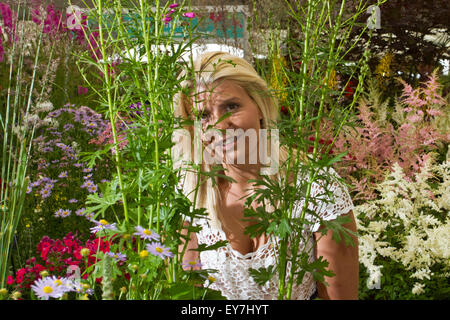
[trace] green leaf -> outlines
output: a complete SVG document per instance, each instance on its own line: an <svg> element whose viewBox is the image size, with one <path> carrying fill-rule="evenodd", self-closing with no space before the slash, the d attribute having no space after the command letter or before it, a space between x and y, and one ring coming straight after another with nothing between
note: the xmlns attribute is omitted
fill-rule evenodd
<svg viewBox="0 0 450 320"><path fill-rule="evenodd" d="M341 240L341 234L344 238L345 244L353 246L355 245L353 239L350 235L358 236L358 234L343 226L343 225L352 221L350 217L346 215L339 215L336 219L327 221L328 220L323 220L322 223L325 227L320 231L323 236L330 230L332 230L332 237L338 244Z"/></svg>
<svg viewBox="0 0 450 320"><path fill-rule="evenodd" d="M317 259L310 263L307 258L300 259L300 272L296 273L300 277L297 277L297 284L301 283L303 279L303 275L307 272L311 273L315 281L319 281L327 285L329 285L325 281L325 276L330 277L336 275L330 270L325 269L329 266L328 260L324 260L323 256L317 257Z"/></svg>
<svg viewBox="0 0 450 320"><path fill-rule="evenodd" d="M221 241L218 241L214 244L209 246L205 244L199 244L197 249L191 249L194 251L199 251L199 252L211 250L215 250L228 244L228 241L224 240L219 240Z"/></svg>
<svg viewBox="0 0 450 320"><path fill-rule="evenodd" d="M102 187L102 198L97 193L88 195L87 199L86 204L93 204L85 209L90 212L97 212L96 215L102 214L103 215L106 210L110 207L116 204L121 198L121 192L116 191L117 186L114 181Z"/></svg>
<svg viewBox="0 0 450 320"><path fill-rule="evenodd" d="M250 274L258 285L262 286L263 285L272 278L275 272L275 268L273 265L266 268L263 267L258 269L249 268L249 272Z"/></svg>

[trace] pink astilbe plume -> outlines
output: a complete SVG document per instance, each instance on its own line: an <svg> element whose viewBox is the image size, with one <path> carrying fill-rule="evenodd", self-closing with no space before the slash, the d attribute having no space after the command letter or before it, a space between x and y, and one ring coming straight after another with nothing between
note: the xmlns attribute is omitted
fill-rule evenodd
<svg viewBox="0 0 450 320"><path fill-rule="evenodd" d="M103 132L97 137L90 140L89 143L98 145L102 145L106 143L110 144L114 144L114 140L113 135L111 123L109 122L107 126ZM122 120L118 120L115 124L117 134L118 146L118 150L121 151L128 143L127 134L122 123ZM111 151L115 155L115 148L111 149Z"/></svg>
<svg viewBox="0 0 450 320"><path fill-rule="evenodd" d="M434 105L442 106L446 104L446 102L440 94L439 91L441 91L442 87L440 83L438 81L437 73L437 69L431 73L427 82L425 82L425 87L421 90L425 100L426 101L428 106L430 107Z"/></svg>
<svg viewBox="0 0 450 320"><path fill-rule="evenodd" d="M450 133L436 124L437 117L446 115L448 111L446 100L440 95L441 87L438 82L437 74L434 72L420 88L414 89L404 81L399 79L404 86L401 98L401 104L404 115L395 119L385 121L377 120L377 112L382 113L378 94L376 90L369 92L369 100L362 99L358 106L357 116L360 127L350 130L342 130L336 140L334 145L337 153L348 152L341 162L336 164L335 168L353 187L352 192L355 200L366 200L376 198L375 186L384 180L386 173L391 172L394 164L398 163L403 169L407 179L413 179L415 175L422 170L431 152L435 152L444 145L450 143Z"/></svg>

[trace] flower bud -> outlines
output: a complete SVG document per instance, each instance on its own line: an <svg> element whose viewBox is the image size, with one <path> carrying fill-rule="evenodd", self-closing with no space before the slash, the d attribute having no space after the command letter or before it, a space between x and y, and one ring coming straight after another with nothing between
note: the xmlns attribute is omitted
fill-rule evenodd
<svg viewBox="0 0 450 320"><path fill-rule="evenodd" d="M0 291L0 296L3 296L7 294L8 292L9 291L5 288L1 288Z"/></svg>
<svg viewBox="0 0 450 320"><path fill-rule="evenodd" d="M40 272L40 276L43 278L47 277L48 275L49 277L49 274L47 270L44 270Z"/></svg>
<svg viewBox="0 0 450 320"><path fill-rule="evenodd" d="M91 251L87 248L84 248L80 250L80 254L82 257L86 257L89 256L90 252Z"/></svg>
<svg viewBox="0 0 450 320"><path fill-rule="evenodd" d="M20 293L22 292L16 291L14 292L13 292L11 296L12 298L12 299L16 300L20 298L21 298L22 294Z"/></svg>

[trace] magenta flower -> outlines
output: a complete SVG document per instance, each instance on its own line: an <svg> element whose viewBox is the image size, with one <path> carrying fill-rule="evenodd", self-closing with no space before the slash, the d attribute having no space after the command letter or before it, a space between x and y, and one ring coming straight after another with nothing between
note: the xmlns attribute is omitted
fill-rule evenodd
<svg viewBox="0 0 450 320"><path fill-rule="evenodd" d="M184 14L185 17L190 18L194 18L195 17L195 13L193 12L188 12Z"/></svg>
<svg viewBox="0 0 450 320"><path fill-rule="evenodd" d="M78 86L78 95L86 95L88 92L88 88L82 86Z"/></svg>
<svg viewBox="0 0 450 320"><path fill-rule="evenodd" d="M169 5L169 8L174 9L172 8L176 8L180 5L176 3L173 4Z"/></svg>
<svg viewBox="0 0 450 320"><path fill-rule="evenodd" d="M161 259L165 259L167 257L173 257L174 255L168 248L157 242L158 243L154 243L148 244L146 246L147 251L148 251L152 254L161 258Z"/></svg>
<svg viewBox="0 0 450 320"><path fill-rule="evenodd" d="M167 16L164 17L163 20L166 25L173 19L171 17L167 15Z"/></svg>

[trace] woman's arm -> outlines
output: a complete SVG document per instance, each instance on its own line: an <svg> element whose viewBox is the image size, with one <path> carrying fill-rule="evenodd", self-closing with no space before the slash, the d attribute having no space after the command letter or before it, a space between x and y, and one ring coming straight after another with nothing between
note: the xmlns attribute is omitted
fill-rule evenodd
<svg viewBox="0 0 450 320"><path fill-rule="evenodd" d="M199 261L199 252L197 251L193 251L193 249L197 249L198 247L198 242L196 234L193 232L190 233L190 238L188 241L186 250L183 257L183 263L187 263L193 261ZM187 228L189 226L189 222L185 222L184 227L181 232L185 237L188 233ZM178 249L180 253L182 252L184 245L185 241L182 237L182 244L178 246L180 247ZM183 269L188 269L190 270L191 268L187 266L184 266ZM195 267L194 266L194 270L197 270L201 268Z"/></svg>
<svg viewBox="0 0 450 320"><path fill-rule="evenodd" d="M326 286L322 283L317 283L318 295L320 299L334 299L351 300L358 299L359 262L358 257L358 241L356 237L352 235L354 246L346 245L343 239L338 243L332 238L332 231L330 230L322 238L320 232L313 233L317 241L316 246L316 258L321 256L330 263L328 268L336 274L332 277L325 277L325 281L330 285ZM352 221L342 226L356 233L356 225L353 213L351 210L347 215Z"/></svg>

